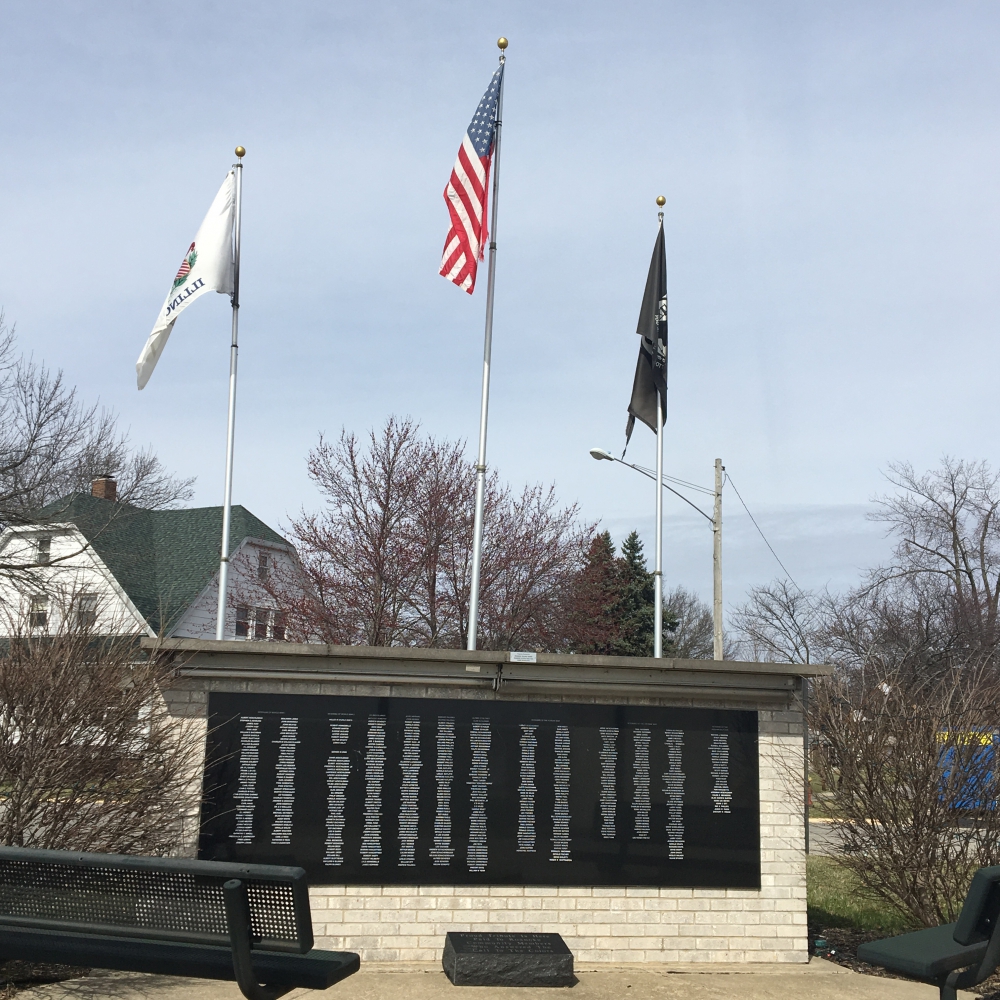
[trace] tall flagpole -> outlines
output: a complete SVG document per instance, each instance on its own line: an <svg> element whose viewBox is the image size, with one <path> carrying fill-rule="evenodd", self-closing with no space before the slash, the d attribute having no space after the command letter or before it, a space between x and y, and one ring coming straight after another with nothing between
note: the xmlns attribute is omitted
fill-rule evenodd
<svg viewBox="0 0 1000 1000"><path fill-rule="evenodd" d="M724 467L721 459L715 458L714 503L712 523L713 537L713 659L718 660L724 659L723 644L723 627L722 618L723 606L722 583L722 496Z"/></svg>
<svg viewBox="0 0 1000 1000"><path fill-rule="evenodd" d="M245 154L245 149L239 145L235 151L239 161L234 166L236 177L234 233L234 264L232 302L232 333L230 359L227 448L218 598L216 632L216 640L223 640L225 636L228 582L231 510L235 427L235 413L238 349L238 327L240 260L242 175L242 158Z"/></svg>
<svg viewBox="0 0 1000 1000"><path fill-rule="evenodd" d="M492 237L489 244L489 255L484 344L484 356L478 455L476 467L476 489L474 531L467 645L467 650L475 650L477 646L477 636L484 511L488 409L496 258L496 234L498 202L501 129L503 97L503 77L501 77L495 124L493 161L492 222ZM505 50L508 44L507 39L502 37L497 42L501 52L499 59L502 66L505 62Z"/></svg>
<svg viewBox="0 0 1000 1000"><path fill-rule="evenodd" d="M662 541L662 527L663 493L661 486L663 479L663 411L666 403L657 387L656 448L656 520L655 543L654 598L654 658L662 658L663 608ZM661 210L658 214L659 224L662 229L664 214ZM656 203L662 206L666 200L659 196ZM659 350L658 343L654 345L654 350Z"/></svg>
<svg viewBox="0 0 1000 1000"><path fill-rule="evenodd" d="M655 568L654 577L654 658L662 658L663 606L662 547L662 527L663 491L661 487L663 468L663 421L662 402L657 389L656 483L657 487L656 494Z"/></svg>

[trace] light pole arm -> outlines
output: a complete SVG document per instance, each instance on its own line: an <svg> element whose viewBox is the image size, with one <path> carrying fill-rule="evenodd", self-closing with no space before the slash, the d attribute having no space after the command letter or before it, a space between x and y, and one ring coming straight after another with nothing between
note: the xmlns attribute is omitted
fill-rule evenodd
<svg viewBox="0 0 1000 1000"><path fill-rule="evenodd" d="M681 499L709 521L714 523L713 518L707 514L676 490L669 486L665 482L661 482L662 487ZM638 472L655 481L656 477L654 473L633 464L612 456L612 460L633 469Z"/></svg>
<svg viewBox="0 0 1000 1000"><path fill-rule="evenodd" d="M601 448L591 448L590 455L597 460L609 460L626 466L655 481L658 477L662 487L681 499L711 523L713 531L713 654L715 660L722 660L724 656L723 644L722 567L722 541L721 537L722 523L722 492L724 467L718 458L715 462L715 481L714 490L709 491L705 488L680 480L672 480L684 486L713 495L714 503L713 516L709 515L682 494L668 485L665 480L672 477L660 476L647 469L624 460Z"/></svg>

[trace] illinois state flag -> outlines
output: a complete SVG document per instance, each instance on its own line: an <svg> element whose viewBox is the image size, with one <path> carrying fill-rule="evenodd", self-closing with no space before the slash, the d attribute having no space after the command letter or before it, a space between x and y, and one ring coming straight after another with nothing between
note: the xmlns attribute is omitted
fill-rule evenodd
<svg viewBox="0 0 1000 1000"><path fill-rule="evenodd" d="M186 252L157 320L136 364L138 390L144 389L165 346L177 318L184 309L200 296L209 291L231 294L233 290L233 230L235 195L235 171L230 171Z"/></svg>

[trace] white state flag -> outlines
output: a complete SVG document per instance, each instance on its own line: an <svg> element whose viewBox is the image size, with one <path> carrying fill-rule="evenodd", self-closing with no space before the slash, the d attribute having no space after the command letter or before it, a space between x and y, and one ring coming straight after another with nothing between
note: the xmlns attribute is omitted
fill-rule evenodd
<svg viewBox="0 0 1000 1000"><path fill-rule="evenodd" d="M138 389L142 390L147 383L165 346L178 315L194 300L209 291L231 294L233 289L233 256L232 239L235 195L235 171L230 171L185 255L159 316L136 364Z"/></svg>

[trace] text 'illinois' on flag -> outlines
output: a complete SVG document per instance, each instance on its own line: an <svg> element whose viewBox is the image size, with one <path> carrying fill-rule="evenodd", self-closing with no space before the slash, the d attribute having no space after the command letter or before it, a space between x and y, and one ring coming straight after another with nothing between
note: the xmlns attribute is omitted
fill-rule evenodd
<svg viewBox="0 0 1000 1000"><path fill-rule="evenodd" d="M447 235L439 273L471 294L474 290L478 261L483 259L483 249L488 238L487 223L487 201L490 170L495 140L497 111L504 67L502 62L495 72L463 139L444 196L452 222Z"/></svg>

